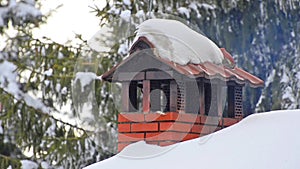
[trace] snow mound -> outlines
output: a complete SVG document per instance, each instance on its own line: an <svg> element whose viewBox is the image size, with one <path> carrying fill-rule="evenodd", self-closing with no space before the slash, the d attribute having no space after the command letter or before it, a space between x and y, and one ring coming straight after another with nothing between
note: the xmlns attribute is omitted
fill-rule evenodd
<svg viewBox="0 0 300 169"><path fill-rule="evenodd" d="M86 169L96 169L100 168L111 169L127 168L134 169L138 169L142 168L149 169L155 168L157 169L170 168L174 169L191 168L224 169L267 169L265 168L280 169L284 168L293 169L299 169L300 163L300 135L298 130L300 127L299 118L300 120L300 110L285 110L280 111L275 111L266 113L256 114L249 116L240 122L232 126L201 138L191 140L176 144L168 152L154 156L141 159L124 157L124 151L126 151L126 156L132 155L133 156L142 154L142 152L149 152L150 146L144 143L139 142L131 145L126 148L120 153L113 157L85 168ZM152 146L155 153L160 149L166 149L166 147Z"/></svg>
<svg viewBox="0 0 300 169"><path fill-rule="evenodd" d="M162 154L168 152L173 146L177 146L176 145L172 145L167 147L161 147L157 145L152 145L148 144L144 141L140 141L133 144L129 145L122 150L119 154L119 156L130 158L141 158L150 157ZM141 149L144 151L135 151L138 150Z"/></svg>
<svg viewBox="0 0 300 169"><path fill-rule="evenodd" d="M198 64L203 63L207 61L217 64L222 64L224 57L221 51L217 45L213 41L191 29L187 26L180 22L175 20L157 19L149 19L138 26L137 34L136 38L142 37L146 37L155 47L156 54L160 57L174 62L183 65L190 63Z"/></svg>

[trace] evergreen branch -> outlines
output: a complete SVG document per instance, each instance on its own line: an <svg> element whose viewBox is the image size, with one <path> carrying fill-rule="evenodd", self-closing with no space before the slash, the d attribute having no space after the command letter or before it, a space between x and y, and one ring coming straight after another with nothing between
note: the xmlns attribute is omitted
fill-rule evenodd
<svg viewBox="0 0 300 169"><path fill-rule="evenodd" d="M72 128L75 129L82 131L85 133L89 132L87 131L86 130L82 128L72 124L64 121L60 119L58 119L46 112L43 112L42 110L34 108L34 107L27 104L26 103L22 98L21 100L16 98L10 93L6 91L2 88L1 88L4 93L15 99L20 101L24 104L29 108L33 109L34 110L38 113L43 116L45 116L54 120ZM60 111L55 108L56 107L52 107L55 111L59 113Z"/></svg>
<svg viewBox="0 0 300 169"><path fill-rule="evenodd" d="M51 44L61 46L72 50L69 51L83 51L87 52L91 50L90 49L86 49L81 46L86 44L88 43L84 40L82 40L83 44L80 44L79 47L73 46L71 45L61 44L50 39L51 38L43 37L44 40L50 41L47 43L48 42L43 42L39 39L31 37L32 41L36 41L42 44ZM30 36L29 34L28 36Z"/></svg>
<svg viewBox="0 0 300 169"><path fill-rule="evenodd" d="M53 116L49 114L45 114L46 116L54 120L63 124L72 128L74 128L78 130L83 131L84 133L88 132L86 130L82 128L72 124L64 121L60 119L58 119ZM60 112L55 108L54 108L56 112Z"/></svg>
<svg viewBox="0 0 300 169"><path fill-rule="evenodd" d="M17 163L21 162L19 160L14 158L0 153L0 158L4 158L6 160L12 161Z"/></svg>
<svg viewBox="0 0 300 169"><path fill-rule="evenodd" d="M63 141L77 141L82 139L86 139L89 138L88 135L84 135L84 137L53 137L55 138L51 137L45 137L44 139L47 141L53 141L53 140L62 142Z"/></svg>
<svg viewBox="0 0 300 169"><path fill-rule="evenodd" d="M36 71L28 66L21 66L25 69L31 71L36 74L38 75L45 76L45 74L40 72ZM61 76L57 75L53 75L50 77L59 78L73 78L76 76L72 75L67 75ZM19 62L17 61L13 61L11 62L17 65L19 65Z"/></svg>

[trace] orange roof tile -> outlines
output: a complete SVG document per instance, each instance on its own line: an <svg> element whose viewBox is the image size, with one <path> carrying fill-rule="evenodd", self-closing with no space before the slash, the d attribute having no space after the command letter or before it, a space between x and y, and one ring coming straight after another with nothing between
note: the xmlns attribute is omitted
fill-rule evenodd
<svg viewBox="0 0 300 169"><path fill-rule="evenodd" d="M248 83L252 87L260 87L264 86L264 81L257 77L236 66L234 60L230 54L223 48L221 48L222 53L229 64L219 65L209 62L205 62L200 64L196 64L190 63L186 65L181 65L179 64L160 57L155 57L160 61L166 64L173 69L179 73L187 76L191 78L199 78L203 77L207 79L212 79L217 78L221 79L225 81L235 81L236 83L243 84ZM110 70L102 75L102 80L110 81L109 79L114 73L117 68L129 60L133 57L135 52L133 49L137 42L132 47L130 51L131 55L119 64L115 66ZM153 46L149 41L142 39L140 40L150 45L148 46Z"/></svg>

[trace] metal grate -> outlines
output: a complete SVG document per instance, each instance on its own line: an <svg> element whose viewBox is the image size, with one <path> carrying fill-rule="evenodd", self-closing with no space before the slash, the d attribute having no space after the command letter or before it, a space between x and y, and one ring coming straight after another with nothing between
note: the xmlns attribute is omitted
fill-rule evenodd
<svg viewBox="0 0 300 169"><path fill-rule="evenodd" d="M185 85L184 87L184 82L177 82L178 86L177 84L177 91L178 89L177 96L177 110L180 111L184 111L185 109L185 101L184 97L185 99L184 93Z"/></svg>
<svg viewBox="0 0 300 169"><path fill-rule="evenodd" d="M243 109L242 94L242 87L240 87L236 86L235 89L235 102L234 100L235 104L235 118L243 118Z"/></svg>

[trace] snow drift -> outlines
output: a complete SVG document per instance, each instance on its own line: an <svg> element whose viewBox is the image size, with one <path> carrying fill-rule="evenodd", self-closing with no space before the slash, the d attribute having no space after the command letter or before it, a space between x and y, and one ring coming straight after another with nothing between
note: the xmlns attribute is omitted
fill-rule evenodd
<svg viewBox="0 0 300 169"><path fill-rule="evenodd" d="M154 168L159 169L170 168L174 169L191 168L220 169L265 169L269 168L276 169L300 169L300 135L298 130L300 127L299 118L300 120L300 110L293 110L285 111L275 111L266 113L256 114L249 116L237 124L204 137L183 142L165 147L161 147L153 145L148 145L143 142L139 142L126 147L122 152L111 158L84 168L87 169L97 169L101 168L110 169L128 168L133 169L141 169L139 168L152 169Z"/></svg>
<svg viewBox="0 0 300 169"><path fill-rule="evenodd" d="M149 19L138 26L137 34L136 39L143 36L147 38L155 47L156 55L182 65L185 65L189 63L199 64L208 61L217 64L221 64L224 59L222 52L219 48L213 41L189 28L189 27L180 22L175 20L157 19Z"/></svg>

